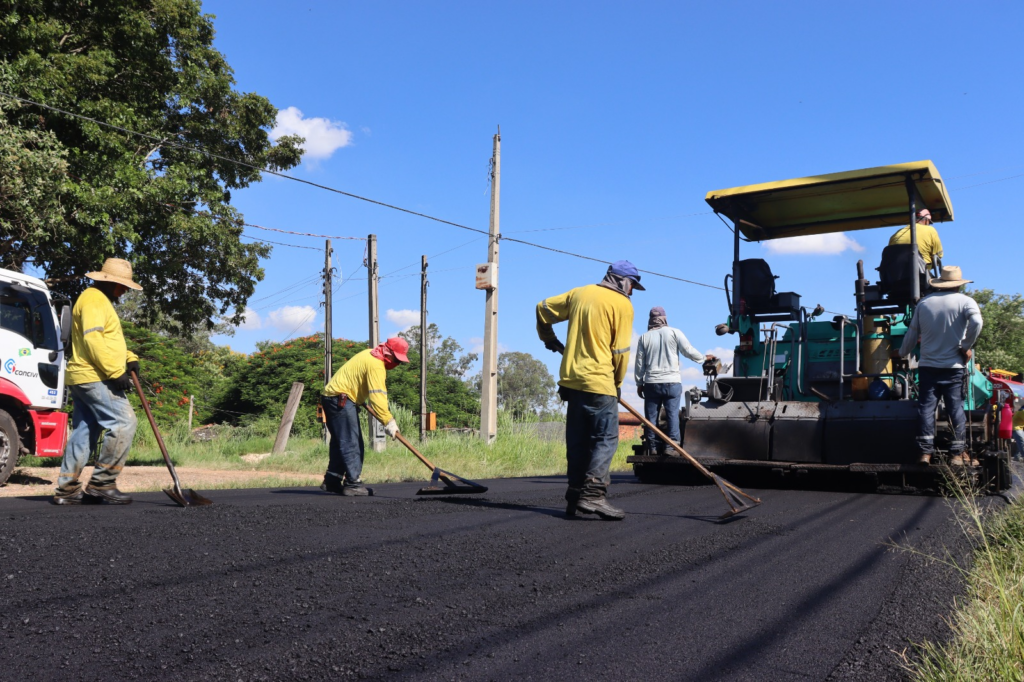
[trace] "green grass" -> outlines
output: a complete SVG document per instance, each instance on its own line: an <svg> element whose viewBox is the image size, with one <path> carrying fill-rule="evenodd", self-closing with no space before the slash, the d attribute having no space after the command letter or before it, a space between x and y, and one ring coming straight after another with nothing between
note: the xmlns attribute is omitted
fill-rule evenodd
<svg viewBox="0 0 1024 682"><path fill-rule="evenodd" d="M958 497L961 526L976 545L974 560L969 570L963 569L967 585L967 598L958 605L950 620L954 637L947 643L927 642L918 648L919 662L907 665L911 679L926 682L1024 681L1024 507L1018 502L998 512L983 514L975 499L961 491Z"/></svg>
<svg viewBox="0 0 1024 682"><path fill-rule="evenodd" d="M410 412L398 409L395 413L403 434L426 458L439 467L470 479L557 475L565 473L565 449L563 440L544 440L523 432L504 414L500 414L497 440L490 447L472 435L446 432L430 433L424 443L418 441L418 426ZM242 461L242 455L270 453L278 425L271 420L264 420L243 428L225 429L225 434L207 442L195 442L183 423L160 429L175 466L210 469L258 471L273 475L274 485L280 485L281 474L323 474L329 461L327 447L320 438L292 435L284 454L268 456L257 463ZM377 454L367 444L363 478L368 483L426 480L431 472L401 444L388 438L386 450ZM163 460L148 424L142 422L140 426L128 460L128 466L163 466ZM634 441L622 440L612 463L612 471L630 470L626 458ZM60 460L23 457L20 466L59 466ZM250 481L238 486L255 487Z"/></svg>

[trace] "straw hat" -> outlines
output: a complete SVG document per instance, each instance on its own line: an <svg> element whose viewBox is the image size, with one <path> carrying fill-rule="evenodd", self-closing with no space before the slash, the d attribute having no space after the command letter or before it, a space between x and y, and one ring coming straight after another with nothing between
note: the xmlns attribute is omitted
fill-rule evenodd
<svg viewBox="0 0 1024 682"><path fill-rule="evenodd" d="M101 271L86 273L86 277L98 281L105 281L121 284L131 289L141 290L143 287L132 280L133 274L131 263L127 260L115 258L107 258L102 267Z"/></svg>
<svg viewBox="0 0 1024 682"><path fill-rule="evenodd" d="M930 283L931 287L937 289L955 289L965 284L974 282L971 280L966 280L962 278L961 268L957 266L943 266L941 270L941 276L938 278L931 278Z"/></svg>

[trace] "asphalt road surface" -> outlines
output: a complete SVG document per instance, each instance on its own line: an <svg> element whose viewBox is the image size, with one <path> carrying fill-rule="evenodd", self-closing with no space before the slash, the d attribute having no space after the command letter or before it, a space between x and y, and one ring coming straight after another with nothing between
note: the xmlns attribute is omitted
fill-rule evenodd
<svg viewBox="0 0 1024 682"><path fill-rule="evenodd" d="M138 495L129 507L54 507L41 498L0 499L0 679L64 679L272 680L349 678L507 680L901 680L899 653L924 639L948 637L943 619L962 586L954 571L920 555L964 557L966 546L947 501L933 497L758 490L765 504L726 523L715 522L725 508L717 489L643 485L622 474L612 486L612 501L629 512L624 522L563 518L564 478L534 478L492 481L485 496L415 498L416 483L377 486L374 498L345 498L310 489L211 491L214 506L181 510L160 493Z"/></svg>

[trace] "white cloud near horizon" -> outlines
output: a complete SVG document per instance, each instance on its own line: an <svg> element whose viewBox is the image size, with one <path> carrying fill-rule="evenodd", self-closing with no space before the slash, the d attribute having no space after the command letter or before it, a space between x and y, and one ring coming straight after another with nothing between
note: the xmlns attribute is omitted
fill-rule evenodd
<svg viewBox="0 0 1024 682"><path fill-rule="evenodd" d="M417 325L420 321L420 311L407 309L400 310L388 309L386 312L386 318L391 322L400 328L399 331L405 331L414 325Z"/></svg>
<svg viewBox="0 0 1024 682"><path fill-rule="evenodd" d="M469 352L479 354L482 360L484 344L484 339L481 337L473 337L469 339ZM497 345L497 351L498 355L509 351L508 347L500 342Z"/></svg>
<svg viewBox="0 0 1024 682"><path fill-rule="evenodd" d="M286 306L270 312L263 321L263 328L271 327L283 332L298 334L307 334L312 332L317 315L317 310L310 305L303 306Z"/></svg>
<svg viewBox="0 0 1024 682"><path fill-rule="evenodd" d="M278 111L276 123L270 134L271 139L275 140L285 135L298 135L306 139L302 146L305 151L304 158L313 161L329 159L336 150L351 145L353 135L343 122L320 117L305 118L302 111L292 106Z"/></svg>
<svg viewBox="0 0 1024 682"><path fill-rule="evenodd" d="M763 243L764 248L770 253L779 254L801 254L834 255L848 250L860 252L865 249L857 241L840 232L817 235L811 235L772 240Z"/></svg>
<svg viewBox="0 0 1024 682"><path fill-rule="evenodd" d="M258 330L262 328L262 321L260 315L253 309L247 306L244 313L244 317L242 323L237 326L238 329L249 331L252 330Z"/></svg>

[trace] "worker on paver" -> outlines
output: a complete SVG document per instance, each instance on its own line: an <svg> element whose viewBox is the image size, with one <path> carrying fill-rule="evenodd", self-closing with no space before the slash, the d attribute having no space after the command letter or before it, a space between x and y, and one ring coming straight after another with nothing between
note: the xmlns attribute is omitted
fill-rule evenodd
<svg viewBox="0 0 1024 682"><path fill-rule="evenodd" d="M922 298L915 309L899 352L902 357L908 357L920 340L918 376L919 394L918 414L919 418L918 444L921 464L929 464L934 453L935 410L939 393L942 397L947 413L953 424L954 434L949 452L955 453L950 460L952 466L980 465L966 449L966 418L963 406L962 383L965 368L973 356L972 348L981 331L983 322L979 307L973 299L961 292L962 286L973 281L962 279L961 268L954 266L943 266L940 278L931 279L930 284L936 291Z"/></svg>
<svg viewBox="0 0 1024 682"><path fill-rule="evenodd" d="M664 407L667 416L668 426L666 434L676 443L680 442L679 407L682 390L678 356L682 354L694 362L702 363L707 359L715 359L713 355L706 357L692 346L681 330L668 326L664 307L656 306L651 309L649 314L648 331L639 338L635 354L635 379L638 396L644 400L645 417L652 423L657 423L660 408ZM653 431L645 426L645 446L648 454L664 455L667 445Z"/></svg>
<svg viewBox="0 0 1024 682"><path fill-rule="evenodd" d="M610 482L609 467L618 445L618 398L627 372L632 331L633 309L630 297L634 289L644 290L637 267L622 259L612 264L600 284L580 287L542 301L536 306L537 332L547 349L563 354L559 375L559 395L567 404L566 431L566 449L568 482L566 516L574 517L578 511L611 520L624 519L624 512L608 503L606 496ZM562 344L555 335L552 324L568 320L566 344Z"/></svg>
<svg viewBox="0 0 1024 682"><path fill-rule="evenodd" d="M113 306L128 289L141 290L142 286L134 282L131 263L123 259L107 258L100 271L85 274L96 283L81 293L72 310L72 357L68 363L65 380L73 404L72 429L65 450L53 502L60 505L74 505L88 503L130 504L133 498L117 489L116 481L124 466L137 428L137 419L125 393L132 388L131 372L139 373L138 357L127 348L119 318ZM95 467L84 493L79 478L93 451L98 449Z"/></svg>
<svg viewBox="0 0 1024 682"><path fill-rule="evenodd" d="M361 476L364 459L364 443L360 429L357 405L368 404L385 424L385 432L393 439L399 434L397 423L388 407L386 384L386 371L408 362L408 342L395 336L371 349L363 350L352 357L337 371L323 391L321 401L330 435L329 462L321 487L324 491L347 496L367 496L373 494L372 488L364 487Z"/></svg>
<svg viewBox="0 0 1024 682"><path fill-rule="evenodd" d="M927 209L917 210L917 237L919 253L924 261L926 270L931 269L934 276L939 276L942 269L941 259L943 255L943 248L937 231L932 225L931 212ZM901 228L890 238L889 245L904 244L911 244L910 225Z"/></svg>

